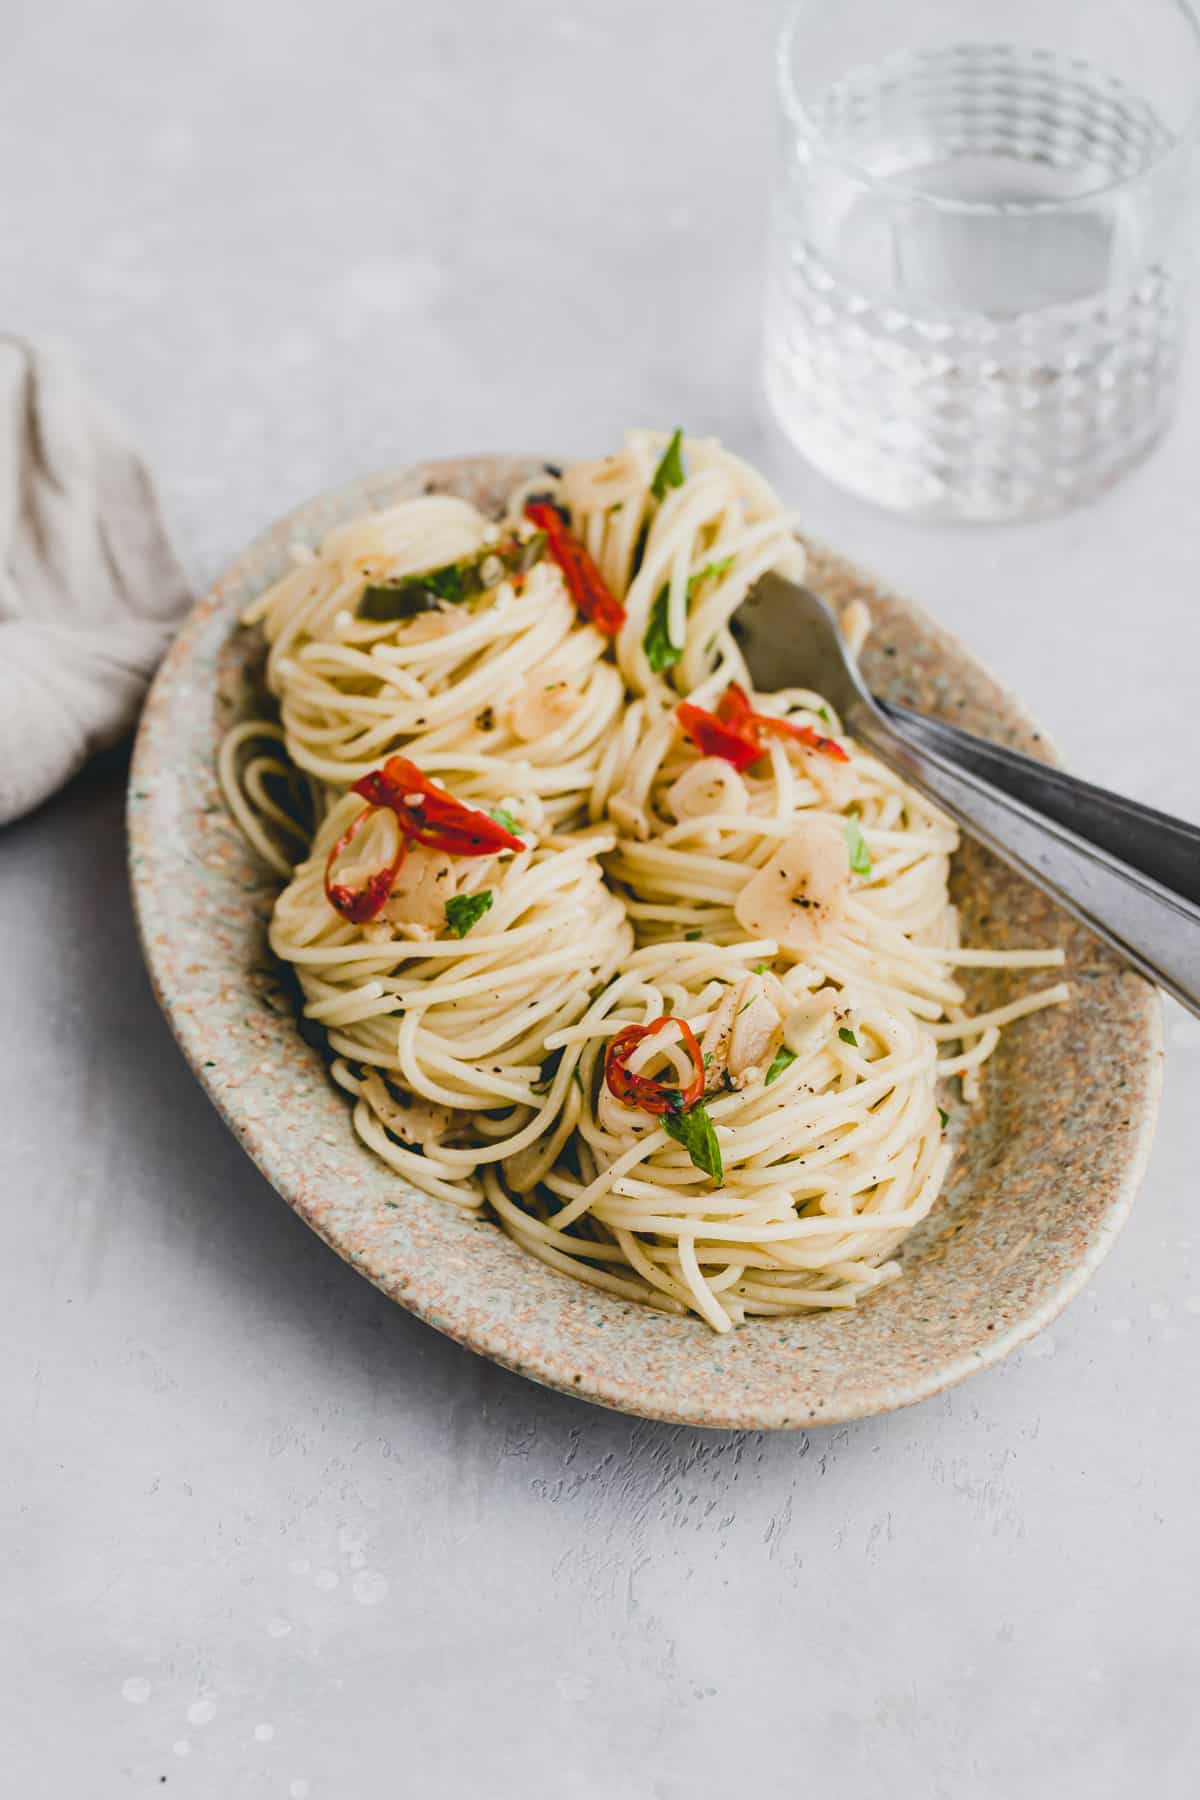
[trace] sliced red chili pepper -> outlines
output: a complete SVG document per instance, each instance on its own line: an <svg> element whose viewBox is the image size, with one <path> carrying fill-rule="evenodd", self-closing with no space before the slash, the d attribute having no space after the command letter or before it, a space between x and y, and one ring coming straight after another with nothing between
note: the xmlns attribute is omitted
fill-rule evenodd
<svg viewBox="0 0 1200 1800"><path fill-rule="evenodd" d="M850 758L844 747L833 738L819 733L811 726L799 725L784 718L755 713L753 717L759 728L777 735L789 737L805 746L840 762L849 762Z"/></svg>
<svg viewBox="0 0 1200 1800"><path fill-rule="evenodd" d="M485 813L468 806L429 780L414 763L402 756L389 757L380 770L373 771L353 785L353 790L374 806L388 807L396 816L404 837L452 855L483 856L506 850L520 852L527 846Z"/></svg>
<svg viewBox="0 0 1200 1800"><path fill-rule="evenodd" d="M745 735L752 735L750 729L756 717L747 694L738 682L730 682L717 704L716 714L724 722Z"/></svg>
<svg viewBox="0 0 1200 1800"><path fill-rule="evenodd" d="M689 702L681 702L676 709L677 719L702 756L717 756L732 764L737 771L744 770L761 756L763 750L756 738L745 734L715 715Z"/></svg>
<svg viewBox="0 0 1200 1800"><path fill-rule="evenodd" d="M324 890L330 905L351 923L362 924L375 917L386 903L407 854L408 842L401 830L397 850L390 863L373 873L359 890L332 880L333 870L336 861L368 820L380 809L369 803L355 818L330 851L324 870Z"/></svg>
<svg viewBox="0 0 1200 1800"><path fill-rule="evenodd" d="M718 702L715 716L687 703L677 708L678 718L703 754L721 756L740 771L762 754L761 733L765 732L792 739L835 760L849 762L849 757L843 746L831 737L820 734L810 726L797 724L785 718L754 711L746 691L737 682L731 682ZM753 754L747 755L745 746L752 746Z"/></svg>
<svg viewBox="0 0 1200 1800"><path fill-rule="evenodd" d="M703 1055L694 1034L686 1021L671 1015L663 1015L645 1025L629 1025L616 1034L610 1043L605 1060L605 1080L614 1097L623 1104L657 1116L688 1109L702 1097L705 1078ZM686 1049L694 1067L693 1077L684 1088L666 1085L659 1077L632 1073L628 1067L629 1057L638 1045L670 1025L678 1027L680 1041Z"/></svg>
<svg viewBox="0 0 1200 1800"><path fill-rule="evenodd" d="M625 624L625 610L610 590L588 550L568 529L559 510L548 502L529 502L524 509L524 516L540 530L545 531L547 553L560 568L578 612L605 635L615 636Z"/></svg>

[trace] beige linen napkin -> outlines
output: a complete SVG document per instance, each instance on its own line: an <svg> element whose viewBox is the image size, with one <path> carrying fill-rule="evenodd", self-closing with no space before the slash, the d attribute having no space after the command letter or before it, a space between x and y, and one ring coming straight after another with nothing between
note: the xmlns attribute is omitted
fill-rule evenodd
<svg viewBox="0 0 1200 1800"><path fill-rule="evenodd" d="M189 598L185 579L169 542L148 470L121 427L85 383L65 350L0 335L0 824L17 817L50 795L96 751L119 741L135 720L150 676Z"/></svg>

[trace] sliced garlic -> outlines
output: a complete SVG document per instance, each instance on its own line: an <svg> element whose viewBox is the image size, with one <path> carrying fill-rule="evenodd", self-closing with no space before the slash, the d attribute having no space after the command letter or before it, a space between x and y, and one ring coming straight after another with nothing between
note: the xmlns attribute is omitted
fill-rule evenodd
<svg viewBox="0 0 1200 1800"><path fill-rule="evenodd" d="M747 1085L764 1074L783 1037L784 1017L768 996L764 986L757 976L750 976L739 990L739 1002L729 1046L728 1069L735 1086Z"/></svg>
<svg viewBox="0 0 1200 1800"><path fill-rule="evenodd" d="M844 917L849 885L848 851L842 831L825 819L801 820L770 861L748 881L737 896L734 910L739 923L751 936L772 938L781 946L800 953L809 948Z"/></svg>
<svg viewBox="0 0 1200 1800"><path fill-rule="evenodd" d="M535 742L566 726L577 714L584 702L579 691L561 680L549 681L542 680L526 684L510 700L507 707L508 724L515 736L526 742Z"/></svg>
<svg viewBox="0 0 1200 1800"><path fill-rule="evenodd" d="M445 903L456 891L455 860L441 851L420 845L412 845L393 885L389 898L383 909L383 916L395 924L436 932L445 923Z"/></svg>
<svg viewBox="0 0 1200 1800"><path fill-rule="evenodd" d="M740 774L728 762L716 757L705 757L692 764L679 776L665 794L666 803L677 822L718 812L744 814L748 808L748 792Z"/></svg>
<svg viewBox="0 0 1200 1800"><path fill-rule="evenodd" d="M785 992L774 976L751 973L735 986L727 989L703 1036L700 1047L705 1060L705 1091L711 1093L724 1086L743 1087L761 1078L783 1036L784 1022L789 1003Z"/></svg>
<svg viewBox="0 0 1200 1800"><path fill-rule="evenodd" d="M397 642L402 645L408 645L431 641L451 635L463 628L469 621L469 615L464 610L448 607L418 613L407 619L398 622L396 628Z"/></svg>

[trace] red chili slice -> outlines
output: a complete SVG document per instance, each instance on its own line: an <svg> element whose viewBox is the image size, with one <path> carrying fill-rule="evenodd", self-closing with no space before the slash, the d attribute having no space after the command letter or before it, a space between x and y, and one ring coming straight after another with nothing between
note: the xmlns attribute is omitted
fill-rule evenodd
<svg viewBox="0 0 1200 1800"><path fill-rule="evenodd" d="M743 733L730 724L690 702L681 702L676 709L677 719L702 756L717 756L732 764L737 771L744 770L761 756L763 750L756 738Z"/></svg>
<svg viewBox="0 0 1200 1800"><path fill-rule="evenodd" d="M657 1116L688 1109L700 1099L703 1093L705 1076L703 1056L695 1036L687 1022L672 1015L663 1015L645 1025L629 1025L616 1034L609 1045L605 1061L605 1080L614 1097L623 1104ZM680 1041L686 1049L694 1065L694 1076L683 1089L665 1084L660 1078L632 1073L628 1067L628 1058L639 1044L671 1024L678 1028Z"/></svg>
<svg viewBox="0 0 1200 1800"><path fill-rule="evenodd" d="M387 807L395 814L405 838L452 855L483 856L506 850L520 852L527 846L484 812L469 807L429 780L414 763L401 755L388 758L381 769L368 774L353 785L353 790L374 806Z"/></svg>
<svg viewBox="0 0 1200 1800"><path fill-rule="evenodd" d="M324 870L324 890L330 905L351 923L362 924L375 917L386 903L407 854L408 842L402 830L399 835L398 848L391 862L371 875L361 889L355 889L332 880L334 864L363 826L380 808L369 803L355 818L330 851Z"/></svg>
<svg viewBox="0 0 1200 1800"><path fill-rule="evenodd" d="M755 711L744 689L737 682L731 682L718 702L715 716L687 703L677 707L677 717L703 754L721 756L740 771L762 754L761 732L790 738L834 760L849 762L849 757L842 745L832 738L818 733L810 726L796 724L787 719Z"/></svg>
<svg viewBox="0 0 1200 1800"><path fill-rule="evenodd" d="M748 695L738 682L731 682L717 703L716 713L721 720L743 734L749 734L756 716L753 711Z"/></svg>
<svg viewBox="0 0 1200 1800"><path fill-rule="evenodd" d="M545 502L529 502L524 509L524 516L539 529L546 532L546 551L560 568L579 614L606 635L615 636L625 623L626 615L623 607L611 592L594 560L583 544L569 531L557 507Z"/></svg>
<svg viewBox="0 0 1200 1800"><path fill-rule="evenodd" d="M818 733L810 726L798 725L787 719L755 713L753 718L759 728L777 735L789 737L805 746L840 762L849 762L850 758L843 746L831 737Z"/></svg>

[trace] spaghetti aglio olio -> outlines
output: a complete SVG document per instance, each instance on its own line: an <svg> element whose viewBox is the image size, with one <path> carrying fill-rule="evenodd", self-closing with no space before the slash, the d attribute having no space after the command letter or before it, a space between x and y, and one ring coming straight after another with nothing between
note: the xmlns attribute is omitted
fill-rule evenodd
<svg viewBox="0 0 1200 1800"><path fill-rule="evenodd" d="M623 1297L697 1315L721 1331L751 1316L852 1304L898 1273L894 1251L935 1202L950 1159L935 1083L957 1074L970 1100L1004 1023L1067 996L1055 985L972 1019L952 971L961 966L1052 967L1060 952L962 949L946 882L955 828L848 738L817 693L753 694L727 622L765 568L804 569L791 521L757 474L716 445L636 431L616 456L540 477L493 523L459 500L429 495L340 529L249 610L270 644L267 675L279 718L237 725L220 750L221 783L246 834L289 880L274 908L271 948L296 971L307 1016L326 1030L334 1079L354 1097L354 1128L405 1180L449 1202L488 1207L515 1240L556 1269Z"/></svg>

